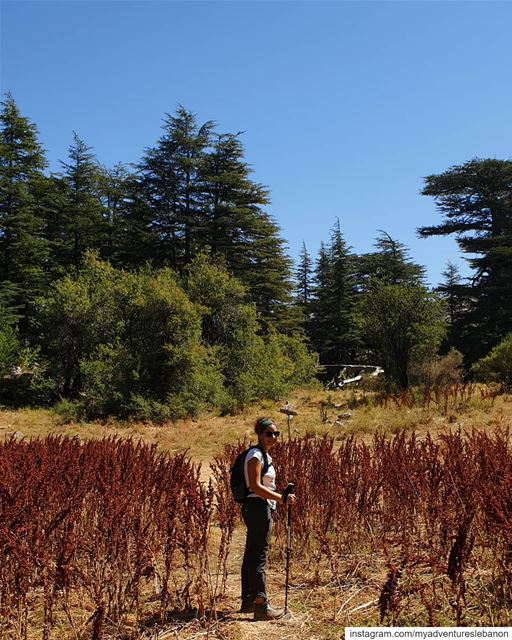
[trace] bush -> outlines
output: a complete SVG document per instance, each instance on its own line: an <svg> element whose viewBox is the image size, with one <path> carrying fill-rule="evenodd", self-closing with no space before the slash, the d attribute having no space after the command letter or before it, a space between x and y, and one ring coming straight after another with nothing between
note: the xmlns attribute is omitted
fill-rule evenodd
<svg viewBox="0 0 512 640"><path fill-rule="evenodd" d="M303 340L298 336L289 336L271 331L264 341L262 369L259 373L259 396L276 400L284 395L293 387L312 382L314 376L315 354L309 353Z"/></svg>
<svg viewBox="0 0 512 640"><path fill-rule="evenodd" d="M86 414L86 409L83 402L76 400L61 399L53 408L54 413L59 417L62 423L66 424L72 422L79 422L85 418Z"/></svg>
<svg viewBox="0 0 512 640"><path fill-rule="evenodd" d="M413 364L410 369L410 378L413 383L429 386L446 386L459 383L462 377L463 353L453 348L444 356L434 356Z"/></svg>
<svg viewBox="0 0 512 640"><path fill-rule="evenodd" d="M39 363L40 357L39 350L22 344L16 326L2 321L0 311L0 402L10 406L17 407L27 405L45 405L49 403L54 391L53 381L46 375L45 366Z"/></svg>
<svg viewBox="0 0 512 640"><path fill-rule="evenodd" d="M362 390L366 392L375 393L382 393L388 391L390 386L389 380L385 376L384 374L376 375L372 375L363 371L361 380L358 384L358 387Z"/></svg>
<svg viewBox="0 0 512 640"><path fill-rule="evenodd" d="M152 271L145 269L137 273L126 273L100 261L93 255L89 254L80 273L74 277L68 276L55 284L50 294L40 305L40 315L45 337L43 348L52 376L57 382L59 395L72 401L77 400L88 418L110 415L135 416L150 420L163 420L197 413L215 405L222 388L222 377L214 353L201 343L200 312L179 286L171 270ZM65 405L58 410L67 414L69 408Z"/></svg>
<svg viewBox="0 0 512 640"><path fill-rule="evenodd" d="M79 274L66 277L54 284L48 296L39 302L39 315L43 332L43 354L48 363L48 371L56 386L56 394L72 403L59 405L58 411L69 419L102 417L113 415L151 421L173 420L216 408L232 413L252 402L266 397L276 399L293 386L310 381L314 373L314 361L301 338L273 333L261 337L255 306L247 303L242 285L221 267L210 264L205 256L200 256L192 263L182 283L170 269L152 270L148 267L135 273L118 270L89 253Z"/></svg>
<svg viewBox="0 0 512 640"><path fill-rule="evenodd" d="M215 347L224 381L224 395L220 400L221 411L232 413L252 402L265 398L278 399L293 386L311 382L314 377L315 358L308 350L302 337L286 335L271 331L265 336L261 335L255 306L247 302L244 287L221 266L211 264L205 254L196 257L189 267L184 286L192 301L199 305L201 314L202 338L205 344Z"/></svg>
<svg viewBox="0 0 512 640"><path fill-rule="evenodd" d="M502 342L493 348L491 352L474 364L471 370L479 380L486 382L495 382L500 383L508 390L512 389L512 333L509 333Z"/></svg>

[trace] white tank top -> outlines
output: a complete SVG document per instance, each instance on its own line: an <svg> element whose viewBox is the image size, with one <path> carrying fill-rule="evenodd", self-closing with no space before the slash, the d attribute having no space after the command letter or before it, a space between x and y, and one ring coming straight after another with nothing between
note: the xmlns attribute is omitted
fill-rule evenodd
<svg viewBox="0 0 512 640"><path fill-rule="evenodd" d="M276 486L275 481L276 475L271 456L267 452L268 468L262 479L263 486L275 492ZM246 484L249 488L249 482L247 465L250 459L257 458L260 462L263 469L264 465L264 456L260 449L256 447L249 448L249 450L244 463L244 475ZM276 507L276 500L266 499L270 507L273 511ZM253 493L249 493L248 498L257 498L260 497Z"/></svg>

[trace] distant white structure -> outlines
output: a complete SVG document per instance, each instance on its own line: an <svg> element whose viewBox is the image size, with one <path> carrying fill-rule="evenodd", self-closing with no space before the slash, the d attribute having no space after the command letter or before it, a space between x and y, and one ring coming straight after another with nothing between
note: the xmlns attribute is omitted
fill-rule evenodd
<svg viewBox="0 0 512 640"><path fill-rule="evenodd" d="M333 390L340 389L347 385L357 383L362 380L363 372L372 377L376 377L384 373L384 369L382 367L375 365L335 365L341 367L340 372L335 375L332 380L327 383L325 387L326 390ZM349 378L347 377L347 369L351 368L357 374Z"/></svg>

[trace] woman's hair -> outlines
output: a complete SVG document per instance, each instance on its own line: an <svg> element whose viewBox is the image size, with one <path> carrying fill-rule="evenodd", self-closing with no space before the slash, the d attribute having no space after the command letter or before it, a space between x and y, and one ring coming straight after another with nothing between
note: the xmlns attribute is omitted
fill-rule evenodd
<svg viewBox="0 0 512 640"><path fill-rule="evenodd" d="M255 421L255 425L254 427L255 433L259 435L263 433L269 426L274 424L272 420L268 418L264 417L260 417Z"/></svg>

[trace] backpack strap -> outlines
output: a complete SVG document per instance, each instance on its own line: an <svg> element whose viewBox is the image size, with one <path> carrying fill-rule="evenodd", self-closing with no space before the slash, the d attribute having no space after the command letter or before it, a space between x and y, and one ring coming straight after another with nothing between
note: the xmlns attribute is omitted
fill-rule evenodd
<svg viewBox="0 0 512 640"><path fill-rule="evenodd" d="M269 462L268 461L268 457L266 452L262 446L258 445L257 446L257 447L262 453L264 460L264 462L261 474L261 479L266 474L270 466Z"/></svg>

